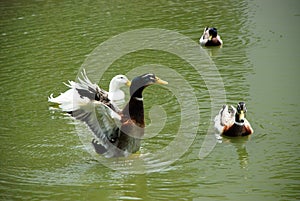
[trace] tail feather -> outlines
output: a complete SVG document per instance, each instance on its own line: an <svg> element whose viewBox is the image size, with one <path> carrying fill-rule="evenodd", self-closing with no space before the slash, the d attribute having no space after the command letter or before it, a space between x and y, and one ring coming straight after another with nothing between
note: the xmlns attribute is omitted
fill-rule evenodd
<svg viewBox="0 0 300 201"><path fill-rule="evenodd" d="M48 98L48 102L54 103L59 105L59 107L63 110L61 111L69 112L77 110L86 105L90 102L90 100L84 97L80 97L80 96L76 90L72 88L73 89L70 89L56 97L55 96L54 98L52 93Z"/></svg>

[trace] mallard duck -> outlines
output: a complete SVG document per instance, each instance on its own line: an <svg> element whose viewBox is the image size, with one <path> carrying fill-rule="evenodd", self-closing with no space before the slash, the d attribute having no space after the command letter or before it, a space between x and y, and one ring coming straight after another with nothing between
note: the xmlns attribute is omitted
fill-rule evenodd
<svg viewBox="0 0 300 201"><path fill-rule="evenodd" d="M63 111L68 113L75 118L86 123L93 133L94 135L92 142L96 152L108 158L115 157L127 156L138 151L140 147L142 136L143 138L145 124L144 122L143 91L147 86L154 84L167 84L167 82L160 79L153 74L150 73L135 77L131 82L130 91L130 99L122 111L108 98L108 92L102 89L96 84L92 84L83 70L82 79L79 79L79 82L70 82L72 83L68 86L76 92L75 99L70 105L70 102L60 102L60 107Z"/></svg>
<svg viewBox="0 0 300 201"><path fill-rule="evenodd" d="M213 27L214 28L206 27L204 30L203 34L200 38L199 41L202 46L220 46L224 43L223 42L217 32L217 29Z"/></svg>
<svg viewBox="0 0 300 201"><path fill-rule="evenodd" d="M236 109L232 106L228 107L227 105L224 105L217 116L216 116L214 120L215 122L215 127L219 133L220 134L226 136L234 137L237 136L245 136L249 135L253 133L253 129L248 121L245 117L245 115L247 111L246 106L244 102L239 102Z"/></svg>
<svg viewBox="0 0 300 201"><path fill-rule="evenodd" d="M108 98L112 101L120 108L125 101L125 94L120 88L126 85L130 87L131 83L128 78L124 75L115 75L111 80L109 85ZM48 101L53 103L60 104L68 102L71 103L73 102L76 95L78 95L72 86L76 83L72 81L69 81L69 84L64 84L69 87L71 88L65 92L60 94L59 96L54 98L52 93L48 99Z"/></svg>

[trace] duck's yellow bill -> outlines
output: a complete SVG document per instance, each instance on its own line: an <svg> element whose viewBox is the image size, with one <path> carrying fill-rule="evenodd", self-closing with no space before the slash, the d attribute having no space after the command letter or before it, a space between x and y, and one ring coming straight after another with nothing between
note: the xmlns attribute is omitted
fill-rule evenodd
<svg viewBox="0 0 300 201"><path fill-rule="evenodd" d="M127 86L131 86L131 81L128 80L126 83Z"/></svg>
<svg viewBox="0 0 300 201"><path fill-rule="evenodd" d="M163 84L164 85L168 84L168 82L161 79L157 77L155 77L156 79L155 83L159 84Z"/></svg>
<svg viewBox="0 0 300 201"><path fill-rule="evenodd" d="M242 110L239 116L239 120L243 120L245 117L244 111Z"/></svg>

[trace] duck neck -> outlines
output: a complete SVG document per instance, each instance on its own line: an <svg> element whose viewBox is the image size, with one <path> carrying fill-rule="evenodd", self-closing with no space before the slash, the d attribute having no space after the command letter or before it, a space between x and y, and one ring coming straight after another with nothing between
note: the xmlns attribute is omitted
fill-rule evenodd
<svg viewBox="0 0 300 201"><path fill-rule="evenodd" d="M245 125L244 124L244 119L242 122L240 119L238 114L236 114L235 117L235 124L241 126Z"/></svg>
<svg viewBox="0 0 300 201"><path fill-rule="evenodd" d="M145 86L143 86L137 89L131 88L130 91L130 95L132 99L133 97L136 98L142 98L142 93L145 88Z"/></svg>
<svg viewBox="0 0 300 201"><path fill-rule="evenodd" d="M144 110L142 93L145 87L142 87L137 90L133 92L131 92L131 97L129 102L125 107L123 111L126 114L130 117L130 119L136 122L140 127L144 127Z"/></svg>
<svg viewBox="0 0 300 201"><path fill-rule="evenodd" d="M109 92L114 92L118 90L119 89L116 85L111 82L110 81L109 88Z"/></svg>

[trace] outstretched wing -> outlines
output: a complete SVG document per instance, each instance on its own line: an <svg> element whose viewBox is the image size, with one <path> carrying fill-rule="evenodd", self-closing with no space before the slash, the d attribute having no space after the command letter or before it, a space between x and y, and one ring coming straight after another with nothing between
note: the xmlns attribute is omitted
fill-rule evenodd
<svg viewBox="0 0 300 201"><path fill-rule="evenodd" d="M119 136L119 132L120 116L112 111L109 107L101 103L97 103L90 106L94 108L87 109L87 107L73 111L69 112L71 116L86 123L94 135L94 139L96 140L97 144L97 152L101 154L105 153L107 150L111 150L114 146L113 144L118 136ZM93 145L94 143L96 141L93 141Z"/></svg>
<svg viewBox="0 0 300 201"><path fill-rule="evenodd" d="M97 152L104 153L108 150L112 148L114 140L118 137L121 117L119 114L120 110L108 99L108 92L102 89L96 84L91 83L87 76L85 70L82 73L82 78L78 78L79 82L69 81L69 85L66 85L71 88L67 91L68 95L67 97L64 93L59 96L60 97L54 98L50 95L49 101L58 103L60 108L64 111L68 113L75 118L82 121L86 123L93 133L98 143L100 143Z"/></svg>

